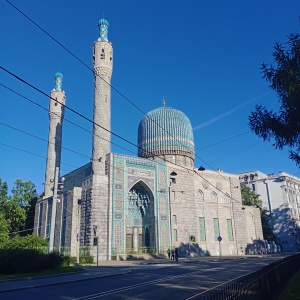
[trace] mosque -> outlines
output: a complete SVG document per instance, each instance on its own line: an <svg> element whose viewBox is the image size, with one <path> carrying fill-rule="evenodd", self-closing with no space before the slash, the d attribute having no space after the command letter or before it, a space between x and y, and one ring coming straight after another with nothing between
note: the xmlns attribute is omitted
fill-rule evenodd
<svg viewBox="0 0 300 300"><path fill-rule="evenodd" d="M71 256L79 256L79 249L88 248L91 254L98 260L125 259L127 254L150 253L166 253L167 249L177 248L182 256L188 247L195 256L241 255L257 251L263 238L259 208L244 207L242 203L239 176L222 172L222 170L214 171L194 167L195 149L191 122L183 112L173 108L163 106L152 110L141 119L138 129L138 156L128 156L111 152L111 89L110 85L113 67L113 46L108 40L108 21L102 18L99 22L99 36L93 47L94 101L92 155L89 163L59 178L61 154L64 107L67 98L62 88L62 73L55 74L55 86L50 95L49 115L50 119L44 197L37 201L35 215L35 233L49 240L49 249L70 249Z"/></svg>

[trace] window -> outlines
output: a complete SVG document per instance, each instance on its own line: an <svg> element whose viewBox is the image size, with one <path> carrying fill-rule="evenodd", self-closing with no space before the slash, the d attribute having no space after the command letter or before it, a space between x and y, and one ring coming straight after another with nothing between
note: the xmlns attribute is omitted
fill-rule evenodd
<svg viewBox="0 0 300 300"><path fill-rule="evenodd" d="M224 195L223 200L223 202L229 204L230 202L230 197L226 192L226 195Z"/></svg>
<svg viewBox="0 0 300 300"><path fill-rule="evenodd" d="M38 228L38 235L41 236L42 228L42 224L43 208L43 202L41 202L39 206L39 216L38 225L39 223Z"/></svg>
<svg viewBox="0 0 300 300"><path fill-rule="evenodd" d="M172 220L173 224L177 224L177 216L175 215L174 214Z"/></svg>
<svg viewBox="0 0 300 300"><path fill-rule="evenodd" d="M199 219L199 223L200 237L200 241L206 241L206 236L205 221L204 217L200 217Z"/></svg>
<svg viewBox="0 0 300 300"><path fill-rule="evenodd" d="M177 233L177 229L173 229L173 241L178 241Z"/></svg>
<svg viewBox="0 0 300 300"><path fill-rule="evenodd" d="M196 200L200 201L204 201L204 195L202 191L201 190L197 190L199 191L196 191Z"/></svg>
<svg viewBox="0 0 300 300"><path fill-rule="evenodd" d="M52 199L49 199L48 202L47 220L46 236L46 238L49 238L50 236L51 221L52 213L52 203L53 203Z"/></svg>
<svg viewBox="0 0 300 300"><path fill-rule="evenodd" d="M65 246L66 231L67 221L67 206L68 206L67 202L68 198L67 197L67 193L64 193L63 196L62 203L63 201L62 207L63 205L62 212L61 229L61 246Z"/></svg>
<svg viewBox="0 0 300 300"><path fill-rule="evenodd" d="M231 219L227 219L227 223L228 239L229 241L233 241L233 234L232 221Z"/></svg>
<svg viewBox="0 0 300 300"><path fill-rule="evenodd" d="M217 194L214 192L212 192L211 195L211 202L217 202Z"/></svg>
<svg viewBox="0 0 300 300"><path fill-rule="evenodd" d="M172 157L172 162L175 163L176 163L176 156L174 154Z"/></svg>
<svg viewBox="0 0 300 300"><path fill-rule="evenodd" d="M255 184L252 184L252 190L255 191Z"/></svg>
<svg viewBox="0 0 300 300"><path fill-rule="evenodd" d="M214 218L213 220L214 230L214 235L215 241L217 241L217 237L218 238L220 234L219 227L219 220L218 218Z"/></svg>

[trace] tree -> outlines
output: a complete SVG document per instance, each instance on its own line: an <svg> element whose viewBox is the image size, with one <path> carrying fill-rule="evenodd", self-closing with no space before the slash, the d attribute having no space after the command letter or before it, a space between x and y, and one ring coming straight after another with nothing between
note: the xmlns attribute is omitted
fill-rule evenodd
<svg viewBox="0 0 300 300"><path fill-rule="evenodd" d="M259 198L259 194L258 196L254 191L249 188L243 183L241 183L241 188L242 204L244 205L253 206L262 207L262 202Z"/></svg>
<svg viewBox="0 0 300 300"><path fill-rule="evenodd" d="M9 234L15 234L19 231L25 229L25 223L28 213L32 208L31 202L35 200L36 194L35 185L30 181L24 182L20 179L18 179L14 182L14 186L12 190L12 195L7 195L8 187L6 182L3 182L0 178L0 212L4 217L7 223ZM29 216L32 218L34 216Z"/></svg>
<svg viewBox="0 0 300 300"><path fill-rule="evenodd" d="M270 141L272 138L275 141L273 145L276 149L282 149L287 146L289 153L289 158L295 161L296 165L300 166L300 76L300 34L292 34L288 36L287 49L280 43L275 44L273 53L274 65L262 64L261 70L263 74L263 78L270 83L270 88L276 92L280 106L278 113L268 109L264 106L256 105L254 110L249 117L249 126L251 130L265 141Z"/></svg>
<svg viewBox="0 0 300 300"><path fill-rule="evenodd" d="M8 225L3 214L1 212L0 214L0 243L7 241L9 239L8 230L9 232Z"/></svg>

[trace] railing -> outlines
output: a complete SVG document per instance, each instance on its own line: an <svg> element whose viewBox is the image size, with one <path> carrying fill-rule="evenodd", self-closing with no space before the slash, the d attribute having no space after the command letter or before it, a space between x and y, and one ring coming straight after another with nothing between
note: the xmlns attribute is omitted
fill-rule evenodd
<svg viewBox="0 0 300 300"><path fill-rule="evenodd" d="M222 300L227 300L231 299L244 300L254 300L259 299L264 300L275 299L275 298L286 283L300 268L300 254L298 254L290 257L284 258L280 261L275 262L255 272L238 278L234 280L230 281L208 290L197 294L187 299Z"/></svg>

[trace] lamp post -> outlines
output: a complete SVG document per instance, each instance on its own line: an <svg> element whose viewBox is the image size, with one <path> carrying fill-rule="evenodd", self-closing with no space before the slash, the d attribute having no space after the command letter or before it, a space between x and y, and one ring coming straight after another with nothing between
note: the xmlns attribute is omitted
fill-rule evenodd
<svg viewBox="0 0 300 300"><path fill-rule="evenodd" d="M50 182L54 183L53 190L52 210L51 217L51 221L50 234L48 251L49 253L53 252L54 246L54 238L55 228L56 210L57 199L58 189L58 184L61 184L58 182L59 168L60 167L56 167L55 169L55 173L54 180L52 179L51 178ZM63 185L61 185L60 188L61 190L63 187ZM64 180L64 176L62 179L62 183Z"/></svg>
<svg viewBox="0 0 300 300"><path fill-rule="evenodd" d="M169 191L169 212L170 214L169 219L170 235L170 245L171 243L170 247L172 247L172 239L173 241L172 232L172 221L171 217L172 219L171 206L171 187L172 183L176 183L176 179L177 173L174 171L173 170L170 174L170 178Z"/></svg>
<svg viewBox="0 0 300 300"><path fill-rule="evenodd" d="M77 224L77 246L76 253L77 251L76 255L77 257L76 262L79 263L80 259L80 218L81 204L82 200L80 199L78 199L78 214L77 219L78 217Z"/></svg>

